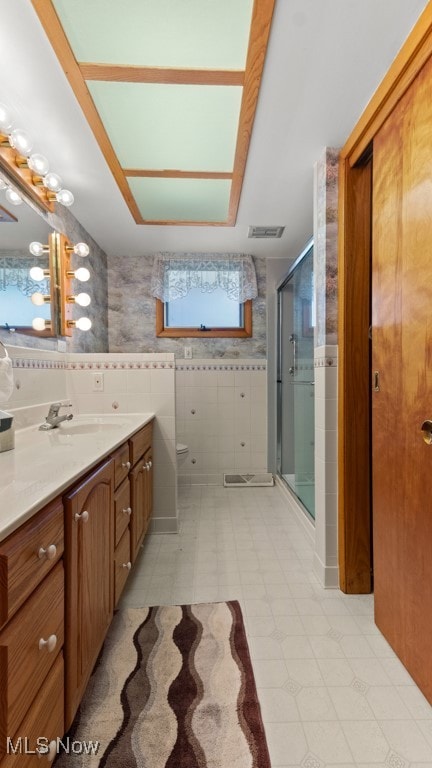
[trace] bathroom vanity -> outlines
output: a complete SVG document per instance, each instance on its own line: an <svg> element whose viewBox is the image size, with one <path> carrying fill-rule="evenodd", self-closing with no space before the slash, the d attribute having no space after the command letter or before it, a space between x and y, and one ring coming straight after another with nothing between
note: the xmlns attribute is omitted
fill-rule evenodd
<svg viewBox="0 0 432 768"><path fill-rule="evenodd" d="M0 456L0 695L0 768L25 768L55 759L57 742L71 725L100 651L114 611L145 535L151 515L153 462L152 457L153 414L127 415L80 417L49 433L40 433L35 426L17 433L16 450ZM27 460L33 454L33 466ZM21 478L28 467L28 477Z"/></svg>

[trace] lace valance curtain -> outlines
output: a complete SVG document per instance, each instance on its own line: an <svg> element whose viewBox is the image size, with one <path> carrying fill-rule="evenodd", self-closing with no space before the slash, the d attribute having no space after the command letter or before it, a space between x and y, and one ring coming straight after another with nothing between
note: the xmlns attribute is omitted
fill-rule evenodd
<svg viewBox="0 0 432 768"><path fill-rule="evenodd" d="M151 285L151 294L165 303L186 296L192 288L197 288L203 293L210 293L219 287L226 293L227 297L240 303L258 296L255 267L251 256L239 254L207 254L157 254L154 259L153 271Z"/></svg>

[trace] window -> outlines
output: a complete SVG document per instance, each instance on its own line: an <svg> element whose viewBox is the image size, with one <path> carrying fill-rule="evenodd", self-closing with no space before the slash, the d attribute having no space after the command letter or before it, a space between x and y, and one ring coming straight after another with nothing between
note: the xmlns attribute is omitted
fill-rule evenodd
<svg viewBox="0 0 432 768"><path fill-rule="evenodd" d="M251 257L242 255L200 254L171 255L163 254L155 257L152 281L152 293L156 298L156 336L161 337L252 337L252 300L257 294L255 269Z"/></svg>

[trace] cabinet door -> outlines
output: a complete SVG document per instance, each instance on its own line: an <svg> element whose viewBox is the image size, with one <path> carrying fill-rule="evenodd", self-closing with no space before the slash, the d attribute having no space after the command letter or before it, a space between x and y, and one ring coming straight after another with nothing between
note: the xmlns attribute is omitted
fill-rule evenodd
<svg viewBox="0 0 432 768"><path fill-rule="evenodd" d="M114 483L113 462L110 458L80 484L65 495L66 529L65 561L66 565L66 637L65 641L66 685L66 695L65 728L69 729L100 650L113 613L113 561Z"/></svg>

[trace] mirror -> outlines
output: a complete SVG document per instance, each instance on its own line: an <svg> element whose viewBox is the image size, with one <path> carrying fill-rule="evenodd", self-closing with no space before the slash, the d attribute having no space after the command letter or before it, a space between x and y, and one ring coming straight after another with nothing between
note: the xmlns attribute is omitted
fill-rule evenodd
<svg viewBox="0 0 432 768"><path fill-rule="evenodd" d="M0 190L0 329L13 332L39 336L54 336L55 332L51 330L35 331L32 327L32 320L36 317L51 319L51 305L35 306L29 297L37 291L50 294L49 281L36 282L30 278L29 271L32 266L38 266L48 270L49 262L48 252L39 257L34 257L29 250L29 245L33 240L48 244L48 238L51 228L40 213L25 202L18 206L11 205L6 199L4 193Z"/></svg>

